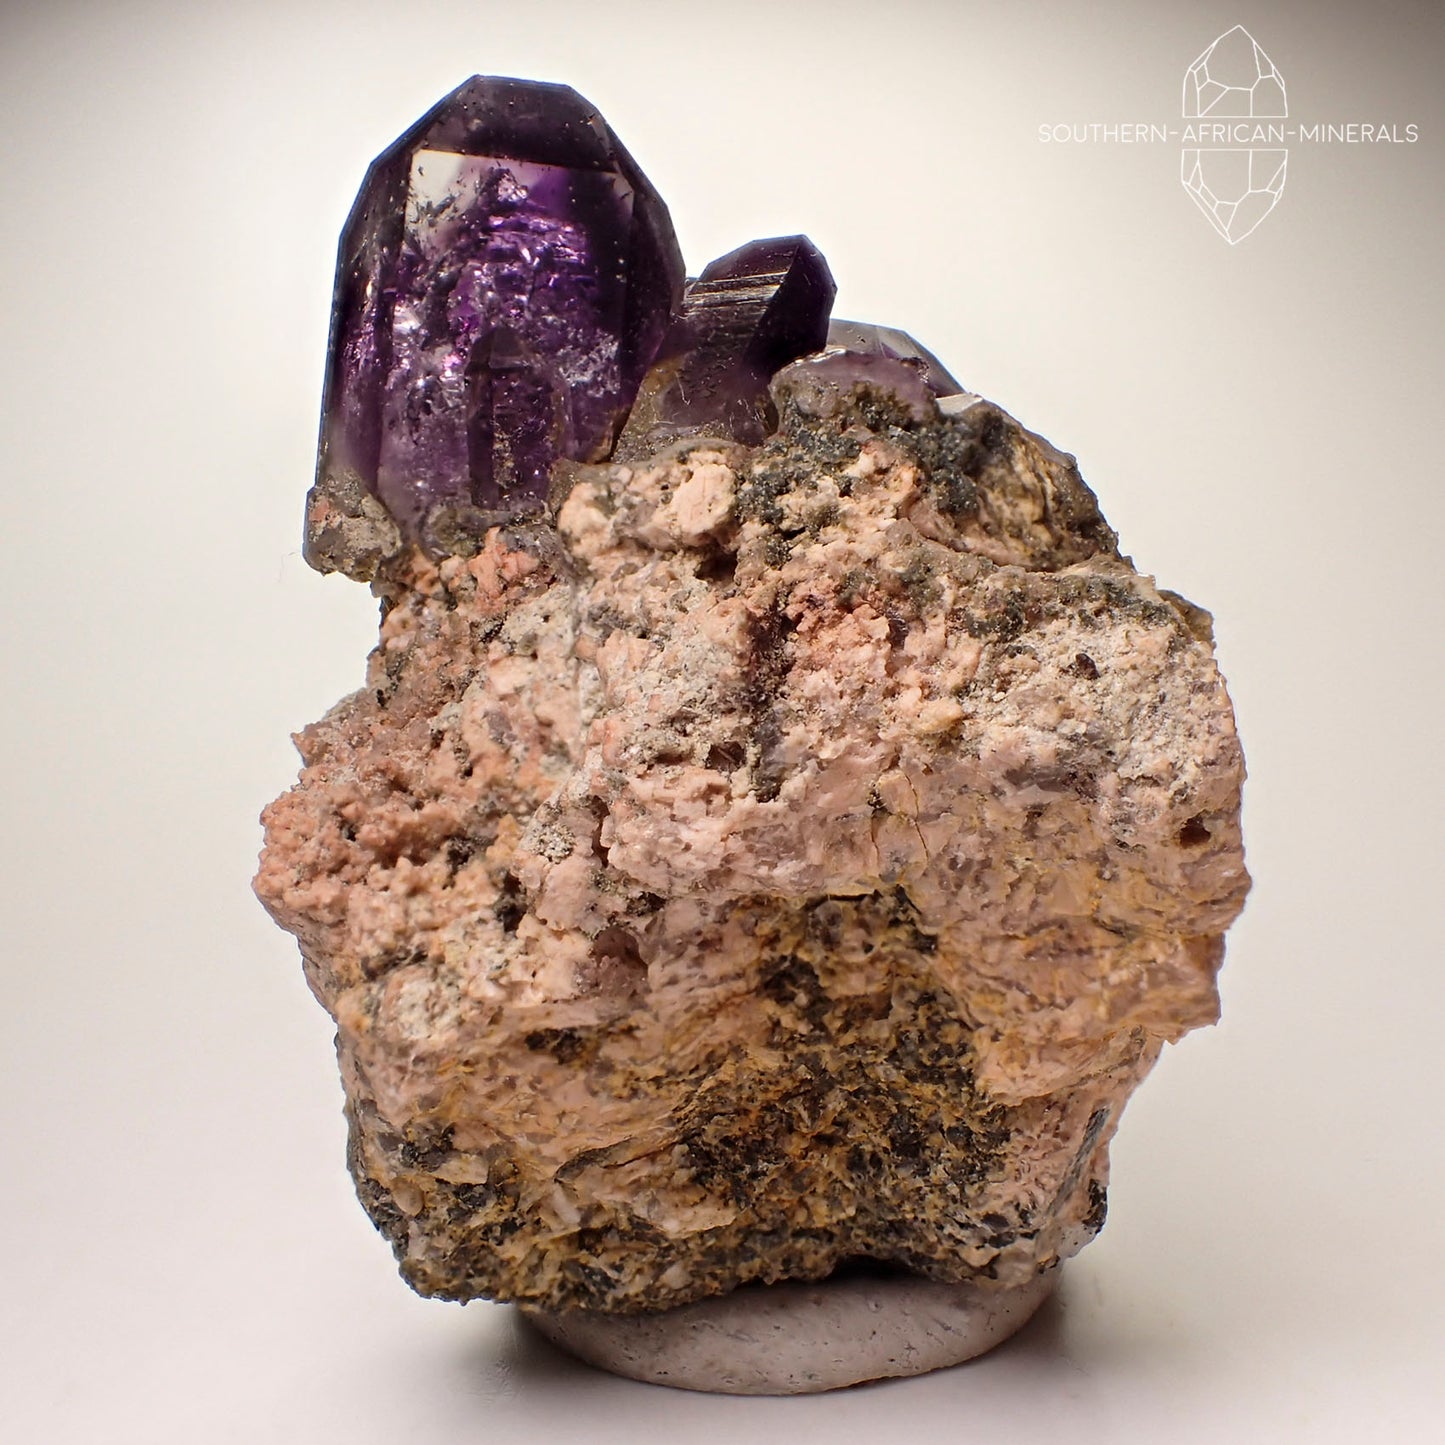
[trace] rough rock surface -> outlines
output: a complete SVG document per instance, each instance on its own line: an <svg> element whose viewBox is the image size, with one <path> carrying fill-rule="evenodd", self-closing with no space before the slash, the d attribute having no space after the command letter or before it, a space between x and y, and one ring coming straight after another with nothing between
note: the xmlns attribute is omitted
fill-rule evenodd
<svg viewBox="0 0 1445 1445"><path fill-rule="evenodd" d="M639 464L574 465L555 520L490 529L470 557L379 547L360 511L333 542L365 550L385 611L366 686L300 734L301 782L269 808L258 895L300 942L311 987L336 1020L358 1192L416 1289L430 1295L626 1313L682 1305L752 1281L823 1278L843 1262L876 1259L939 1281L1023 1284L1084 1244L1104 1220L1107 1145L1124 1103L1165 1042L1214 1019L1222 938L1247 890L1238 820L1243 764L1205 613L1133 571L1071 461L992 405L964 395L942 403L876 356L850 387L833 361L795 363L774 380L780 430L757 448L694 438Z"/></svg>

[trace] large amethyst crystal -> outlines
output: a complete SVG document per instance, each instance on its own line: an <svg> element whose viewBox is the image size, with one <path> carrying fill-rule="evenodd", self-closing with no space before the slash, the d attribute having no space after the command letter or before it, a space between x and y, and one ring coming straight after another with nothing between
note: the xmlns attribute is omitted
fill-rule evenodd
<svg viewBox="0 0 1445 1445"><path fill-rule="evenodd" d="M681 301L683 266L666 207L592 106L569 87L475 76L449 95L372 164L343 232L339 255L315 512L360 514L366 494L378 499L405 541L426 540L431 513L477 510L482 522L541 508L554 462L561 458L596 461L606 456ZM325 567L336 538L314 526L308 554Z"/></svg>

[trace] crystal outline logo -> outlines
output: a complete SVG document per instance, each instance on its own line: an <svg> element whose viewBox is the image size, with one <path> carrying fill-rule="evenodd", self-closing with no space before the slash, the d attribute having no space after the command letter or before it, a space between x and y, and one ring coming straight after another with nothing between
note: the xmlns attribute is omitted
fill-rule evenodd
<svg viewBox="0 0 1445 1445"><path fill-rule="evenodd" d="M1298 149L1354 150L1417 145L1422 141L1421 125L1414 121L1376 118L1369 121L1351 118L1291 120L1283 74L1243 24L1221 32L1184 70L1181 121L1169 122L1158 118L1060 119L1038 123L1037 140L1050 145L1181 146L1177 172L1182 189L1232 248L1255 231L1282 199L1291 154Z"/></svg>
<svg viewBox="0 0 1445 1445"><path fill-rule="evenodd" d="M1185 147L1181 150L1180 178L1186 192L1218 232L1232 247L1252 233L1278 204L1285 190L1288 148L1249 145L1217 148ZM1285 80L1276 65L1246 28L1237 24L1222 33L1187 67L1183 84L1182 115L1185 120L1244 119L1283 119L1289 116Z"/></svg>

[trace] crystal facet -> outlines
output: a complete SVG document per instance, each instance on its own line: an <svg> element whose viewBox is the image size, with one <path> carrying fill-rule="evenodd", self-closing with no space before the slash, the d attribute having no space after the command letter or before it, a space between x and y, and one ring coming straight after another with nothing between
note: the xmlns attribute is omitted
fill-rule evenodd
<svg viewBox="0 0 1445 1445"><path fill-rule="evenodd" d="M646 379L618 450L621 457L643 456L673 437L702 432L754 445L760 443L771 429L770 378L787 363L822 348L827 343L829 318L836 287L824 257L806 237L796 236L751 242L710 263L686 289L681 316L667 338L660 361Z"/></svg>
<svg viewBox="0 0 1445 1445"><path fill-rule="evenodd" d="M678 308L685 273L665 205L595 110L569 87L473 76L407 132L372 164L342 235L317 490L330 494L359 485L376 496L410 540L422 536L428 512L439 505L476 507L496 518L540 508L554 460L605 457Z"/></svg>

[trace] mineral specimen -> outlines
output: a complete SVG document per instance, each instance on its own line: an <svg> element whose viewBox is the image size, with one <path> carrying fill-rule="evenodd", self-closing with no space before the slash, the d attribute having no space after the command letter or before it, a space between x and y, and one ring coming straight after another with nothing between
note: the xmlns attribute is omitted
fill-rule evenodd
<svg viewBox="0 0 1445 1445"><path fill-rule="evenodd" d="M377 162L347 234L394 238L343 262L321 500L311 506L311 555L372 582L385 607L365 686L299 735L301 782L268 808L258 895L298 940L311 987L336 1020L357 1190L417 1291L622 1315L687 1305L752 1281L811 1280L871 1260L938 1281L1029 1287L1103 1224L1108 1144L1126 1099L1168 1041L1215 1018L1223 936L1248 890L1238 823L1243 764L1205 613L1133 569L1070 458L958 385L907 337L827 332L826 267L801 241L722 327L692 327L705 356L673 355L674 376L710 366L733 397L769 358L767 405L713 408L651 456L601 458L649 348L688 333L702 301L681 306L662 208L602 125L586 187L623 173L635 197L623 302L611 290L622 243L580 242L567 264L607 269L592 290L543 245L507 272L508 335L549 361L536 413L466 410L460 377L477 378L476 338L437 297L486 291L469 269L511 219L447 230L397 179L444 143L465 156L512 153L483 125L458 141L446 105L486 117L495 82L472 82ZM421 500L464 496L480 511L500 498L455 439L468 433L529 462L526 496L550 498L543 511L423 534ZM536 198L537 171L512 172L522 213L555 240L565 208ZM603 351L601 389L559 340L581 314ZM399 441L409 402L435 381L446 397ZM506 89L529 117L571 92ZM405 305L416 310L405 344L372 344ZM528 165L576 164L533 130ZM488 159L451 195L480 196L499 173ZM423 285L400 237L403 211L427 258ZM622 233L600 200L577 236ZM343 435L353 449L342 487L328 483ZM381 448L375 475L358 457L368 436ZM502 341L484 353L496 397ZM777 317L778 349L754 347ZM574 441L526 451L542 432Z"/></svg>

